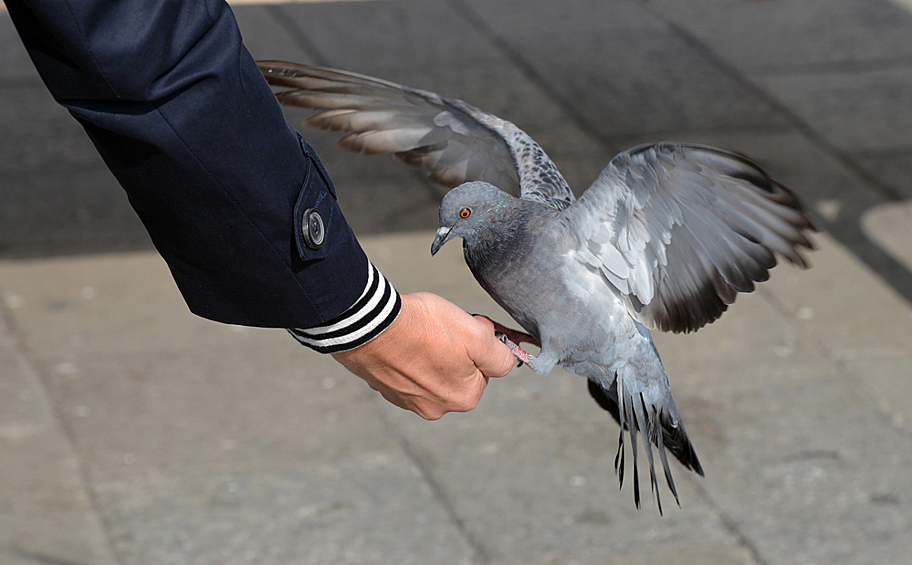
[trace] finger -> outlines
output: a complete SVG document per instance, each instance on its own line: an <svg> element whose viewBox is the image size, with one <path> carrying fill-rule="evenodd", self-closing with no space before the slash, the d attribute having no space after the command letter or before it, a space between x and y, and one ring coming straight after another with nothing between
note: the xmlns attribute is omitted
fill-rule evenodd
<svg viewBox="0 0 912 565"><path fill-rule="evenodd" d="M514 359L513 355L509 348L494 336L493 329L486 327L484 334L477 337L473 347L468 348L471 357L479 371L486 377L497 378L506 376L513 367Z"/></svg>
<svg viewBox="0 0 912 565"><path fill-rule="evenodd" d="M473 318L478 321L482 322L484 324L489 328L492 333L496 330L495 322L488 317L484 315L480 314L472 314Z"/></svg>
<svg viewBox="0 0 912 565"><path fill-rule="evenodd" d="M443 405L448 412L467 412L472 410L477 406L481 399L489 379L476 368L470 377L457 389L452 389Z"/></svg>

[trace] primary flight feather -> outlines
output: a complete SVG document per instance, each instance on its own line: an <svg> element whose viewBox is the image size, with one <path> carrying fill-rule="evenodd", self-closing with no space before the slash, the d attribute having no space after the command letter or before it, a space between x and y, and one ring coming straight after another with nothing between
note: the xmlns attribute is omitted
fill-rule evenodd
<svg viewBox="0 0 912 565"><path fill-rule="evenodd" d="M648 330L690 332L719 318L739 292L752 292L755 282L766 281L779 256L807 268L801 249L814 249L808 234L816 229L795 196L747 159L712 147L668 142L638 146L616 156L578 200L543 149L515 125L458 100L353 73L290 63L265 61L258 64L271 85L288 88L276 94L281 103L320 110L305 120L307 126L346 132L337 143L345 149L368 153L390 153L443 186L452 187L440 205L440 226L432 246L432 254L451 239L462 238L466 262L480 284L542 347L538 355L530 355L511 342L512 350L535 371L547 374L556 364L588 378L590 395L622 426L615 468L623 484L625 432L630 438L635 503L640 506L638 434L649 466L651 489L662 512L652 448L656 446L668 487L678 500L665 449L691 470L704 474L671 395L669 380Z"/></svg>

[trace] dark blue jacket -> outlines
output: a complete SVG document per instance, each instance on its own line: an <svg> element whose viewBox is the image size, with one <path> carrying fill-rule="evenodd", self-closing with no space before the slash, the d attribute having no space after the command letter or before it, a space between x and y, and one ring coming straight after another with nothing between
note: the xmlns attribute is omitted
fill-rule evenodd
<svg viewBox="0 0 912 565"><path fill-rule="evenodd" d="M391 323L399 309L398 295L369 263L337 205L334 187L315 153L286 121L277 101L244 46L232 12L222 0L5 0L11 17L37 69L56 100L79 121L122 186L169 267L190 309L200 316L227 323L264 327L311 328L295 335L306 344L324 352L349 348L371 339ZM323 221L326 236L321 246L308 246L304 236L306 210L315 210Z"/></svg>

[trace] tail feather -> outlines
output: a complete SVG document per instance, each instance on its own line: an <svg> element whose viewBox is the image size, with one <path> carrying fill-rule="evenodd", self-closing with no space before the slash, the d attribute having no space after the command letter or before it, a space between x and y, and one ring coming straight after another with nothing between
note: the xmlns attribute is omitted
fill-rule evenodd
<svg viewBox="0 0 912 565"><path fill-rule="evenodd" d="M673 426L672 419L664 412L660 414L663 420L662 427L664 444L679 461L687 468L695 472L702 477L704 472L693 447L685 431L682 423L678 422L677 426Z"/></svg>
<svg viewBox="0 0 912 565"><path fill-rule="evenodd" d="M623 393L623 386L619 385L620 412L627 422L634 422L635 425L627 426L631 437L631 450L633 462L633 481L634 499L636 507L640 509L640 495L638 475L638 459L637 436L638 427L635 424L633 403L629 397Z"/></svg>
<svg viewBox="0 0 912 565"><path fill-rule="evenodd" d="M680 502L671 473L663 440L664 433L661 434L657 434L656 441L662 463L667 484L674 497L677 504L680 508Z"/></svg>
<svg viewBox="0 0 912 565"><path fill-rule="evenodd" d="M640 391L634 396L632 391L627 390L622 378L615 378L607 391L592 379L588 381L589 392L598 405L610 413L621 426L618 451L615 460L615 470L622 487L625 474L624 434L629 433L633 463L634 499L636 506L640 508L640 497L638 475L638 464L637 433L642 434L650 473L650 485L660 513L662 508L652 450L652 444L658 448L667 485L680 507L680 502L666 454L666 449L687 468L704 477L704 472L693 447L680 420L672 415L673 407L660 407L648 403Z"/></svg>
<svg viewBox="0 0 912 565"><path fill-rule="evenodd" d="M622 426L619 436L619 441L618 450L616 455L614 464L616 473L619 479L619 488L623 487L625 463L624 460L624 429Z"/></svg>
<svg viewBox="0 0 912 565"><path fill-rule="evenodd" d="M657 439L660 435L657 428L652 421L647 420L647 416L649 409L641 393L636 400L633 403L635 408L636 422L637 426L643 435L643 442L649 465L650 477L650 488L656 501L660 516L663 513L656 475L653 455L652 450L652 443L659 444Z"/></svg>

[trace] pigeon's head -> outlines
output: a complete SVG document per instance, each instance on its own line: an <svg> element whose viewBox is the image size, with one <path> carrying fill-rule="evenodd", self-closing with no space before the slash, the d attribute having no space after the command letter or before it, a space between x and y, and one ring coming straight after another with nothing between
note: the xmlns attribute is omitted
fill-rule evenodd
<svg viewBox="0 0 912 565"><path fill-rule="evenodd" d="M471 238L483 228L489 225L492 216L496 216L497 211L508 205L512 197L489 183L476 181L462 184L448 192L442 200L439 211L439 227L431 247L432 256L446 243L452 239L460 237L465 239Z"/></svg>

